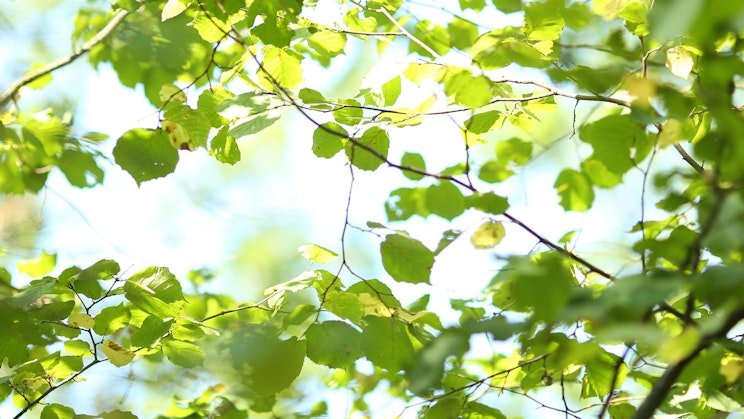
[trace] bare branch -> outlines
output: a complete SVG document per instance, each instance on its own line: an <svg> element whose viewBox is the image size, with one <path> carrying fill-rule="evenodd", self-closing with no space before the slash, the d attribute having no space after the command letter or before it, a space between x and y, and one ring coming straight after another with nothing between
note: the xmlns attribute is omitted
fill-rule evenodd
<svg viewBox="0 0 744 419"><path fill-rule="evenodd" d="M4 107L18 92L21 88L38 79L62 67L71 63L94 47L100 43L113 32L116 27L128 16L129 12L124 9L116 14L110 22L96 35L71 54L36 70L30 72L18 80L10 84L7 90L0 97L0 108Z"/></svg>

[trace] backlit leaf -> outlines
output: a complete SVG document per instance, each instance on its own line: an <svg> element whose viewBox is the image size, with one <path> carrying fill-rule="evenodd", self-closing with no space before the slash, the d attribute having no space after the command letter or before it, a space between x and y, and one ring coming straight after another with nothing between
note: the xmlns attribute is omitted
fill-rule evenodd
<svg viewBox="0 0 744 419"><path fill-rule="evenodd" d="M334 122L330 122L316 128L313 134L313 145L312 149L314 154L319 157L326 158L330 158L334 156L344 148L344 139L348 137L348 134L346 130L338 124Z"/></svg>
<svg viewBox="0 0 744 419"><path fill-rule="evenodd" d="M112 341L107 339L101 346L101 350L108 358L111 363L117 367L121 367L126 365L130 363L134 358L134 353L127 349L122 347L116 343Z"/></svg>
<svg viewBox="0 0 744 419"><path fill-rule="evenodd" d="M363 329L361 345L362 351L367 359L369 359L373 364L391 371L398 371L409 367L414 362L414 349L410 339L407 333L405 324L401 321L392 317L369 317L365 320L366 324Z"/></svg>
<svg viewBox="0 0 744 419"><path fill-rule="evenodd" d="M471 242L475 248L482 249L491 248L499 244L506 234L502 222L497 222L489 221L482 224L476 230L471 237Z"/></svg>
<svg viewBox="0 0 744 419"><path fill-rule="evenodd" d="M560 173L553 186L560 197L560 205L567 211L585 211L591 207L594 200L594 193L593 188L588 178L584 174L571 169L565 169Z"/></svg>
<svg viewBox="0 0 744 419"><path fill-rule="evenodd" d="M116 162L121 168L128 172L139 186L146 181L166 176L174 171L179 159L178 152L171 144L169 137L164 131L135 128L124 133L118 140L113 150L113 154Z"/></svg>
<svg viewBox="0 0 744 419"><path fill-rule="evenodd" d="M351 140L346 143L345 150L347 156L352 164L356 167L363 170L376 170L384 161L387 157L389 146L389 138L387 132L378 127L372 127L364 132L361 137Z"/></svg>
<svg viewBox="0 0 744 419"><path fill-rule="evenodd" d="M163 352L168 359L170 361L174 364L186 368L191 368L202 365L204 361L205 355L202 349L198 346L192 343L173 339L168 339L163 342Z"/></svg>
<svg viewBox="0 0 744 419"><path fill-rule="evenodd" d="M396 280L401 282L420 283L429 283L429 279L434 262L434 254L425 246L417 240L400 234L389 234L380 245L380 249L383 265L386 271Z"/></svg>
<svg viewBox="0 0 744 419"><path fill-rule="evenodd" d="M335 368L344 368L353 364L356 360L362 356L361 345L362 333L342 321L327 321L319 324L313 324L308 330L306 334L307 340L307 355L313 362Z"/></svg>
<svg viewBox="0 0 744 419"><path fill-rule="evenodd" d="M313 244L306 244L299 247L298 250L303 257L309 260L314 262L323 264L332 262L338 258L338 254L327 249L321 246Z"/></svg>

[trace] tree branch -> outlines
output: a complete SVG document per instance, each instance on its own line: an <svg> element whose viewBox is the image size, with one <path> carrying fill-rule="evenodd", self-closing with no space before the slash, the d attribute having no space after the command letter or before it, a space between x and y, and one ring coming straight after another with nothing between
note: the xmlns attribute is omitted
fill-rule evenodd
<svg viewBox="0 0 744 419"><path fill-rule="evenodd" d="M668 395L671 388L686 366L698 356L701 352L709 347L714 343L716 339L723 336L740 321L744 318L744 309L740 309L732 314L721 328L715 332L703 337L698 345L689 355L669 366L654 384L651 391L632 417L632 419L650 419L654 414L657 409Z"/></svg>
<svg viewBox="0 0 744 419"><path fill-rule="evenodd" d="M23 87L43 76L44 76L62 67L71 63L97 45L110 35L113 31L124 19L130 12L123 10L116 14L110 22L98 33L92 38L71 54L36 70L30 72L16 81L10 84L8 88L0 97L0 108L3 108L18 92Z"/></svg>

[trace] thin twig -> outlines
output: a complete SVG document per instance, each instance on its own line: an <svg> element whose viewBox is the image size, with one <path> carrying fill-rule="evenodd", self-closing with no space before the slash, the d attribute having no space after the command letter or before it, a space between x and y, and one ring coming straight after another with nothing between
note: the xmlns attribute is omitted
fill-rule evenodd
<svg viewBox="0 0 744 419"><path fill-rule="evenodd" d="M38 79L62 67L71 63L97 45L110 35L114 30L124 19L130 12L123 10L114 15L111 21L92 38L71 54L36 70L30 72L18 80L10 84L6 92L0 95L0 108L4 107L18 92L21 88Z"/></svg>
<svg viewBox="0 0 744 419"><path fill-rule="evenodd" d="M441 56L422 41L415 37L402 26L384 7L381 7L377 9L369 9L372 11L378 12L383 14L408 38L423 49L433 57L440 58Z"/></svg>

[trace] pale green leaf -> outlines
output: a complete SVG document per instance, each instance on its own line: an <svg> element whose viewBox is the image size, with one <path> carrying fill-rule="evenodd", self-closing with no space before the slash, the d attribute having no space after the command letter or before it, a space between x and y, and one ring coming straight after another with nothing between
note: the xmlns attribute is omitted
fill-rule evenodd
<svg viewBox="0 0 744 419"><path fill-rule="evenodd" d="M146 181L166 176L174 171L179 159L178 152L171 144L169 137L164 131L136 128L126 132L118 139L113 151L115 162L123 169L129 173L139 186Z"/></svg>
<svg viewBox="0 0 744 419"><path fill-rule="evenodd" d="M134 358L135 354L131 351L127 349L122 347L116 343L112 341L107 339L101 346L101 350L108 358L111 363L117 367L121 367L126 365L130 363Z"/></svg>
<svg viewBox="0 0 744 419"><path fill-rule="evenodd" d="M505 235L505 230L503 224L500 222L489 221L480 225L476 230L471 237L471 243L478 249L484 249L491 248L499 244Z"/></svg>
<svg viewBox="0 0 744 419"><path fill-rule="evenodd" d="M366 358L376 365L393 372L407 368L413 364L414 358L414 349L403 322L393 317L368 317L363 329L361 347Z"/></svg>
<svg viewBox="0 0 744 419"><path fill-rule="evenodd" d="M429 279L434 262L434 254L425 246L417 240L401 234L389 234L380 245L380 251L384 268L396 281L415 283L429 283Z"/></svg>
<svg viewBox="0 0 744 419"><path fill-rule="evenodd" d="M50 254L43 250L40 255L34 259L21 262L16 262L16 266L19 272L24 273L34 278L41 277L51 272L55 268L57 259L57 254L55 253Z"/></svg>
<svg viewBox="0 0 744 419"><path fill-rule="evenodd" d="M345 368L351 366L356 360L362 356L361 345L362 334L352 326L340 321L328 321L318 324L314 324L306 331L307 345L307 357L315 363L328 366L332 368Z"/></svg>
<svg viewBox="0 0 744 419"><path fill-rule="evenodd" d="M175 365L186 368L191 368L203 365L205 354L201 348L193 343L172 339L168 339L164 341L162 346L164 355Z"/></svg>
<svg viewBox="0 0 744 419"><path fill-rule="evenodd" d="M306 244L299 247L298 250L304 258L314 262L323 264L332 262L338 258L338 254L327 249L321 246L313 244Z"/></svg>

